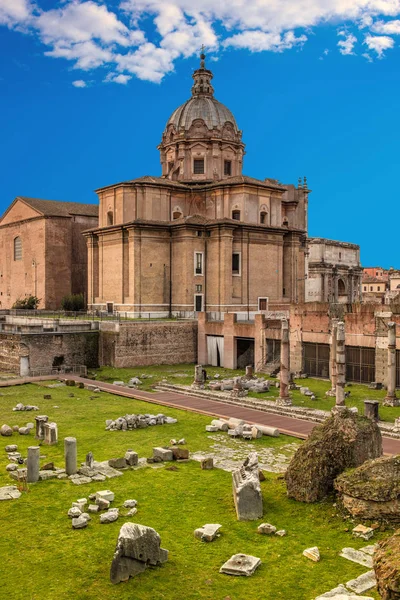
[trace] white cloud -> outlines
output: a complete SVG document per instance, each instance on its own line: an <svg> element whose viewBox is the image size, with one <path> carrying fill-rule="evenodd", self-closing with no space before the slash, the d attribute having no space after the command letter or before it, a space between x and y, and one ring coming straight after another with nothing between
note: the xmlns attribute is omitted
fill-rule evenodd
<svg viewBox="0 0 400 600"><path fill-rule="evenodd" d="M0 24L12 27L19 24L25 23L30 20L32 13L32 6L29 0L0 0Z"/></svg>
<svg viewBox="0 0 400 600"><path fill-rule="evenodd" d="M104 80L104 82L110 82L117 83L125 85L127 84L129 80L131 80L132 76L130 75L119 74L113 73L109 73Z"/></svg>
<svg viewBox="0 0 400 600"><path fill-rule="evenodd" d="M349 34L344 31L341 31L337 34L346 37L338 42L339 52L343 55L350 55L354 54L353 50L355 45L357 42L357 38L353 34Z"/></svg>
<svg viewBox="0 0 400 600"><path fill-rule="evenodd" d="M393 47L395 43L392 37L386 36L375 36L368 34L364 40L364 44L367 45L368 49L375 51L379 58L383 58L385 50L389 49Z"/></svg>
<svg viewBox="0 0 400 600"><path fill-rule="evenodd" d="M393 35L400 34L400 20L391 20L389 21L376 21L372 27L372 31L376 33L383 34Z"/></svg>
<svg viewBox="0 0 400 600"><path fill-rule="evenodd" d="M72 82L72 85L77 88L83 88L87 87L87 83L83 80L76 80Z"/></svg>
<svg viewBox="0 0 400 600"><path fill-rule="evenodd" d="M352 55L357 41L355 31L363 30L364 43L370 51L381 57L386 50L394 46L392 35L400 34L400 0L233 0L229 2L210 0L96 0L59 0L56 8L44 9L42 0L0 0L0 25L27 31L36 36L46 46L45 55L70 61L74 68L87 70L104 67L114 74L116 83L126 83L131 76L159 83L165 75L173 70L176 59L193 55L205 43L210 60L210 51L228 47L244 49L253 52L269 51L281 52L304 45L310 34L316 34L317 26L330 24L341 27L339 49L343 55ZM142 30L143 23L149 31L153 24L154 31L146 37Z"/></svg>

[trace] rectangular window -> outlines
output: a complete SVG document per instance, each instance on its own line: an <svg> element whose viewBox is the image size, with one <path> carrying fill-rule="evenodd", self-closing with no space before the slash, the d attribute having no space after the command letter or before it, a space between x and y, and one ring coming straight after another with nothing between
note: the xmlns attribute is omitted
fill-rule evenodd
<svg viewBox="0 0 400 600"><path fill-rule="evenodd" d="M196 292L202 292L202 286L201 284L198 284L195 286Z"/></svg>
<svg viewBox="0 0 400 600"><path fill-rule="evenodd" d="M367 291L367 286L364 286L364 291Z"/></svg>
<svg viewBox="0 0 400 600"><path fill-rule="evenodd" d="M194 175L195 174L204 174L204 159L194 159L193 168Z"/></svg>
<svg viewBox="0 0 400 600"><path fill-rule="evenodd" d="M379 287L378 285L377 290L380 291L380 286Z"/></svg>
<svg viewBox="0 0 400 600"><path fill-rule="evenodd" d="M203 253L195 253L195 275L203 275Z"/></svg>
<svg viewBox="0 0 400 600"><path fill-rule="evenodd" d="M202 294L200 295L195 295L195 300L194 304L195 312L201 312L203 309L203 296Z"/></svg>
<svg viewBox="0 0 400 600"><path fill-rule="evenodd" d="M241 266L241 254L239 253L233 253L232 256L232 274L235 275L239 275L241 274L240 270Z"/></svg>
<svg viewBox="0 0 400 600"><path fill-rule="evenodd" d="M224 175L231 175L232 167L232 162L229 160L225 160L224 163Z"/></svg>
<svg viewBox="0 0 400 600"><path fill-rule="evenodd" d="M202 237L202 231L198 230L197 230L196 234L197 232L197 237Z"/></svg>
<svg viewBox="0 0 400 600"><path fill-rule="evenodd" d="M259 298L258 301L258 309L261 311L265 311L267 310L267 306L268 298Z"/></svg>

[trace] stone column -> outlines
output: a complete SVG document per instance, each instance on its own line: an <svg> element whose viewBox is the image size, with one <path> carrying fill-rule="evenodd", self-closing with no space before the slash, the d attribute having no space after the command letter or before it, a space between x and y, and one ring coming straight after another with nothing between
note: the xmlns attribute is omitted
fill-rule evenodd
<svg viewBox="0 0 400 600"><path fill-rule="evenodd" d="M379 420L379 401L369 400L364 400L364 416L376 422Z"/></svg>
<svg viewBox="0 0 400 600"><path fill-rule="evenodd" d="M331 389L325 395L332 396L336 396L337 372L336 358L337 348L337 326L340 319L333 318L331 322L331 334L330 357L330 371Z"/></svg>
<svg viewBox="0 0 400 600"><path fill-rule="evenodd" d="M384 401L384 405L389 406L398 406L400 403L396 395L396 323L392 322L388 322L388 360L387 383L387 393Z"/></svg>
<svg viewBox="0 0 400 600"><path fill-rule="evenodd" d="M40 446L28 446L27 465L27 483L33 483L39 481L40 459Z"/></svg>
<svg viewBox="0 0 400 600"><path fill-rule="evenodd" d="M77 443L76 438L72 437L68 437L64 439L65 468L67 475L72 475L77 473Z"/></svg>
<svg viewBox="0 0 400 600"><path fill-rule="evenodd" d="M281 363L280 368L280 392L276 402L279 405L291 405L292 403L289 393L289 377L290 367L289 356L290 358L289 349L289 325L287 319L282 319L281 326L281 352L280 359Z"/></svg>
<svg viewBox="0 0 400 600"><path fill-rule="evenodd" d="M203 371L203 366L201 365L196 365L195 368L195 378L193 384L192 382L192 387L196 388L200 388L203 389L204 387L204 383L205 381Z"/></svg>
<svg viewBox="0 0 400 600"><path fill-rule="evenodd" d="M345 379L346 373L345 350L345 326L344 322L340 321L337 324L336 347L336 374L337 378L336 383L336 404L333 410L339 411L345 407Z"/></svg>

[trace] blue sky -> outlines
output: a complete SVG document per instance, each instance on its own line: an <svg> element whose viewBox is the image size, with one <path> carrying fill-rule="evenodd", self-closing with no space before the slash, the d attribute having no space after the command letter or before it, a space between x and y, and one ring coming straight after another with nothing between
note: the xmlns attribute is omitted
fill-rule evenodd
<svg viewBox="0 0 400 600"><path fill-rule="evenodd" d="M186 0L62 1L0 0L0 112L1 117L0 160L2 176L1 213L17 195L95 203L94 188L146 174L160 175L159 155L156 147L169 114L190 95L192 71L198 66L198 50L203 42L207 48L207 66L214 71L215 96L233 111L246 143L244 173L258 178L273 177L284 183L296 183L299 176L307 175L310 189L309 235L360 243L363 264L400 267L397 250L396 223L399 217L396 180L400 134L398 99L400 91L399 55L400 0L264 0L238 0L225 12L228 3Z"/></svg>

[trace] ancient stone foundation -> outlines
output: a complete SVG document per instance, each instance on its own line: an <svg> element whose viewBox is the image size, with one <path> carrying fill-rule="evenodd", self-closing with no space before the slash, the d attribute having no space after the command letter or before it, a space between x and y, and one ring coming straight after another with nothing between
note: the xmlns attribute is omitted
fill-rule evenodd
<svg viewBox="0 0 400 600"><path fill-rule="evenodd" d="M335 488L338 492L341 503L353 516L360 519L393 521L400 523L400 456L386 456L373 460L369 460L357 468L341 475L335 480Z"/></svg>
<svg viewBox="0 0 400 600"><path fill-rule="evenodd" d="M347 468L357 467L369 459L378 457L382 455L382 439L380 431L376 423L367 418L359 416L345 409L345 410L328 418L324 423L315 427L309 437L297 451L290 464L285 476L288 496L299 501L308 502L317 502L333 491L334 479Z"/></svg>
<svg viewBox="0 0 400 600"><path fill-rule="evenodd" d="M233 494L238 520L255 520L261 518L263 514L262 496L259 478L258 454L254 452L249 454L248 458L246 459L241 467L232 473L233 487Z"/></svg>

